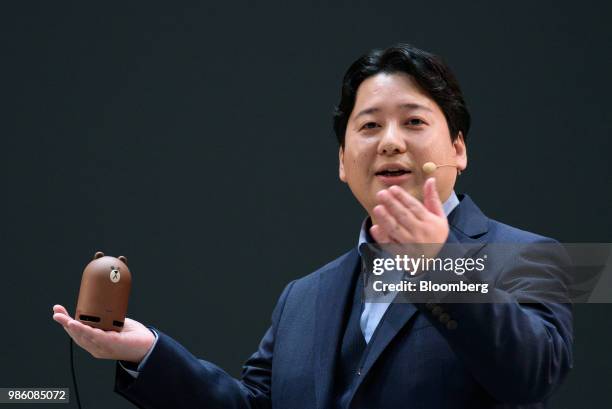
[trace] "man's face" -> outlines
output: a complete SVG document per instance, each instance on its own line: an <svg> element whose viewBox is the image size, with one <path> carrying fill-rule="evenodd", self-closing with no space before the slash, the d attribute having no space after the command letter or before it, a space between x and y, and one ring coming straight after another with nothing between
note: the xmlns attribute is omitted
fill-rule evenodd
<svg viewBox="0 0 612 409"><path fill-rule="evenodd" d="M451 140L445 116L435 101L425 94L411 76L403 73L380 73L363 81L358 89L354 107L347 124L344 147L339 150L339 176L350 188L356 198L371 216L373 208L377 205L375 197L377 192L392 185L398 185L417 198L422 201L422 187L427 177L434 176L442 203L448 198L454 186L458 169L463 170L467 165L466 147L461 133L454 144ZM437 165L450 164L458 167L440 167L432 174L425 174L421 168L425 162L433 162Z"/></svg>

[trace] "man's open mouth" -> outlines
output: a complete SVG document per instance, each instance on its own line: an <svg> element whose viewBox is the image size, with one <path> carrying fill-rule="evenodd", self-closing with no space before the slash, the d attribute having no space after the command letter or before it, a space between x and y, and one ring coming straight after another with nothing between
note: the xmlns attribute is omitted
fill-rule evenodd
<svg viewBox="0 0 612 409"><path fill-rule="evenodd" d="M411 173L411 171L410 170L398 169L387 169L389 170L385 170L377 172L376 173L377 176L402 176L400 175Z"/></svg>

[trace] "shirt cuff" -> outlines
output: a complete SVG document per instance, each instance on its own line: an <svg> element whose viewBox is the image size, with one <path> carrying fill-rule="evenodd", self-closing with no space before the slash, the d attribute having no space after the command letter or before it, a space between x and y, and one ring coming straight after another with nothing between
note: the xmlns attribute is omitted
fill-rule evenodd
<svg viewBox="0 0 612 409"><path fill-rule="evenodd" d="M155 347L158 340L158 334L151 328L149 328L153 334L154 334L155 338L154 342L147 353L143 358L136 368L134 368L135 364L131 362L123 361L118 361L119 365L129 374L133 377L137 378L145 363Z"/></svg>

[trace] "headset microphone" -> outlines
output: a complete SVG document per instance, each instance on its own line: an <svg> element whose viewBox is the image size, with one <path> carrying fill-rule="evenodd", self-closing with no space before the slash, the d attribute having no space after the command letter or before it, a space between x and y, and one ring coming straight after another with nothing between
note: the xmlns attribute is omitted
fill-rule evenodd
<svg viewBox="0 0 612 409"><path fill-rule="evenodd" d="M445 167L452 167L457 168L457 166L455 165L449 164L445 164L437 165L433 162L427 162L423 164L422 169L424 173L428 174L432 174L438 169L436 168ZM457 169L458 174L461 174L461 170Z"/></svg>

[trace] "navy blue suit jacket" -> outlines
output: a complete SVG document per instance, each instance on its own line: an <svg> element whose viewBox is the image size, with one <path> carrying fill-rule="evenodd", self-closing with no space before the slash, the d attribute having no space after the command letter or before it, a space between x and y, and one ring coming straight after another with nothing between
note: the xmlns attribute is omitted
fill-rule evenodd
<svg viewBox="0 0 612 409"><path fill-rule="evenodd" d="M569 304L538 302L534 299L529 303L508 302L492 304L443 304L439 305L457 326L449 327L441 322L431 309L420 303L391 304L371 341L370 349L350 401L350 408L415 408L434 409L457 408L541 408L548 397L560 383L572 365L572 313ZM244 365L241 379L235 379L214 364L197 358L169 336L161 332L156 346L135 380L117 365L115 391L141 408L242 408L325 409L331 406L335 359L338 355L342 333L343 311L350 297L349 283L360 261L359 253L354 249L311 274L287 284L272 314L272 321L257 350ZM467 195L463 195L460 203L449 216L450 231L448 243L482 243L483 250L490 243L531 243L554 242L549 239L502 224L486 217ZM533 261L516 252L494 262L489 271L495 271L500 288L494 290L498 296L512 298L514 289L528 289L531 271L555 281L559 275L553 270L550 275L541 272L556 269L555 254Z"/></svg>

